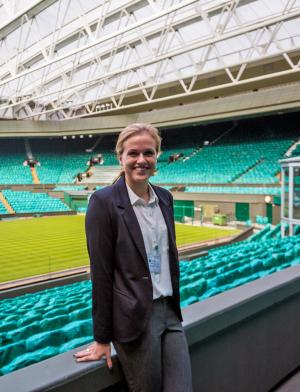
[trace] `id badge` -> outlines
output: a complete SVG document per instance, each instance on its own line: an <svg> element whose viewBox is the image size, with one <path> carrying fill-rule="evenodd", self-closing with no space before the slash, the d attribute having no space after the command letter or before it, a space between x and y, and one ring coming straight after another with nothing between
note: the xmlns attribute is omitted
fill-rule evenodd
<svg viewBox="0 0 300 392"><path fill-rule="evenodd" d="M158 274L162 273L161 272L161 257L159 254L155 255L151 254L148 258L149 269L151 273Z"/></svg>

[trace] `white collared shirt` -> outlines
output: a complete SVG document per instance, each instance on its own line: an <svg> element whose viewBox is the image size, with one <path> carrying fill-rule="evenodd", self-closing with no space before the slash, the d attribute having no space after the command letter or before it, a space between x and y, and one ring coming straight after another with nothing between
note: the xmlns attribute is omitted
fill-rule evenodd
<svg viewBox="0 0 300 392"><path fill-rule="evenodd" d="M148 203L134 193L126 182L126 185L130 201L141 229L147 256L148 258L155 248L157 246L161 257L161 272L158 279L152 272L151 274L153 289L153 299L159 298L161 296L172 296L173 292L170 273L169 258L169 248L167 227L159 205L159 200L152 187L149 184L149 199Z"/></svg>

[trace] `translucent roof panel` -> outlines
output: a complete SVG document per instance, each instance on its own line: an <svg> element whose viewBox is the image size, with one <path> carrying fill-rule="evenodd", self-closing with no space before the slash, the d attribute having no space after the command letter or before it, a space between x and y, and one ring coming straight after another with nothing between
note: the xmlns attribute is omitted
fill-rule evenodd
<svg viewBox="0 0 300 392"><path fill-rule="evenodd" d="M106 112L137 106L143 103L159 103L160 99L168 100L168 86L179 86L177 93L183 95L195 94L195 89L200 89L200 80L208 80L216 72L223 72L230 83L240 84L248 66L271 59L283 58L288 68L283 71L293 73L299 72L299 62L295 60L295 55L300 49L300 0L145 0L26 0L0 0L0 118L37 119L65 119L99 114L99 110ZM80 115L74 109L80 108Z"/></svg>

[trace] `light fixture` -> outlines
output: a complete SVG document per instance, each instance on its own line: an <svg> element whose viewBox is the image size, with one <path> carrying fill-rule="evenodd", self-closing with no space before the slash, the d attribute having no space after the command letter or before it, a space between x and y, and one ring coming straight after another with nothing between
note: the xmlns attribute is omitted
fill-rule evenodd
<svg viewBox="0 0 300 392"><path fill-rule="evenodd" d="M265 204L266 202L267 204L271 202L271 196L270 195L266 195L264 199L265 200Z"/></svg>

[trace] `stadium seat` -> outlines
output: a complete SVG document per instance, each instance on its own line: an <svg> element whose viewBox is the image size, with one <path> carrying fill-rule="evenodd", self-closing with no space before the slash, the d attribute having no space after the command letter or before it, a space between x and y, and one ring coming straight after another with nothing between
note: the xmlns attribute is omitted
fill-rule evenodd
<svg viewBox="0 0 300 392"><path fill-rule="evenodd" d="M70 208L59 199L50 197L47 193L34 193L27 191L21 191L3 190L2 192L4 196L16 213L27 213L29 212L34 213L51 212L66 211L70 211Z"/></svg>
<svg viewBox="0 0 300 392"><path fill-rule="evenodd" d="M2 345L0 349L0 361L1 365L0 374L6 374L12 371L92 341L91 306L91 284L89 280L22 296L18 298L2 300L0 304L0 340ZM282 239L278 236L280 229L279 225L273 228L267 225L260 236L256 234L250 240L232 244L210 250L206 256L200 257L188 262L180 262L181 277L180 282L181 306L184 307L243 284L250 282L299 263L300 259L300 236L286 237Z"/></svg>

